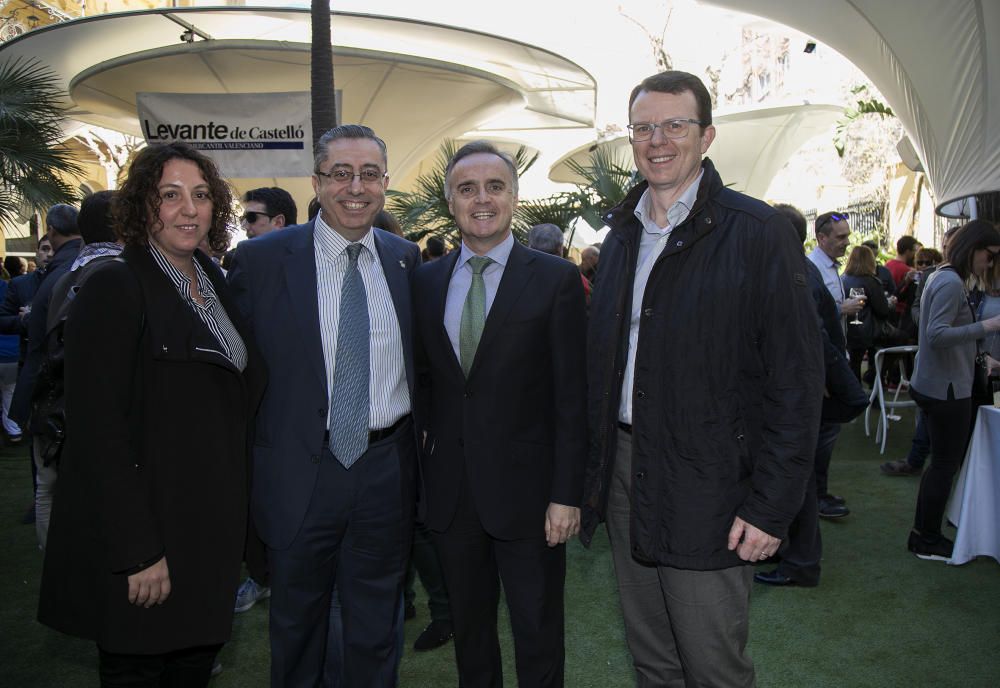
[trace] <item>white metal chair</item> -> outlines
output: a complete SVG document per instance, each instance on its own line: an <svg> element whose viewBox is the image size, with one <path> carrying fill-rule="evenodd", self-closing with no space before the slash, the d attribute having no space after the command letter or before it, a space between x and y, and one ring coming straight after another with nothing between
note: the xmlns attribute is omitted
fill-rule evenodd
<svg viewBox="0 0 1000 688"><path fill-rule="evenodd" d="M902 418L891 411L900 408L916 406L916 402L910 399L899 400L900 394L904 387L909 390L909 379L907 378L904 357L900 357L897 363L900 375L900 381L890 400L887 400L882 380L884 357L888 354L896 354L915 355L918 350L916 345L883 348L877 351L874 358L875 378L872 391L869 400L869 405L865 413L865 436L870 436L869 422L872 411L872 401L878 400L879 417L875 428L875 441L880 444L880 453L884 454L887 434L890 421L898 421Z"/></svg>

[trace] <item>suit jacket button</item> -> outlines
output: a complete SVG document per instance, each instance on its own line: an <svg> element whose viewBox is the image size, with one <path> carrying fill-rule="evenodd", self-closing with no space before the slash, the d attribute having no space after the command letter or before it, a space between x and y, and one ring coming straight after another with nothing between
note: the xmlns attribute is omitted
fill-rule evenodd
<svg viewBox="0 0 1000 688"><path fill-rule="evenodd" d="M639 399L643 399L646 396L644 391L643 393L641 390L636 393L636 397Z"/></svg>
<svg viewBox="0 0 1000 688"><path fill-rule="evenodd" d="M651 308L646 308L643 312L644 316L651 317L653 314L653 309Z"/></svg>
<svg viewBox="0 0 1000 688"><path fill-rule="evenodd" d="M320 459L319 455L312 455L310 458L311 462L315 464L319 463Z"/></svg>
<svg viewBox="0 0 1000 688"><path fill-rule="evenodd" d="M636 478L641 480L645 478L645 474L646 475L644 471L640 471L636 473Z"/></svg>

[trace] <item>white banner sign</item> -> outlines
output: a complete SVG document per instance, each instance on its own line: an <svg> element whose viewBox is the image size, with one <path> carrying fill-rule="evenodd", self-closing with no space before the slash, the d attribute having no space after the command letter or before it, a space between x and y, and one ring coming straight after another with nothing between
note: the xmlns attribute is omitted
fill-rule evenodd
<svg viewBox="0 0 1000 688"><path fill-rule="evenodd" d="M143 136L148 144L182 141L214 158L223 176L233 178L296 177L310 176L312 170L312 137L310 125L310 101L308 93L219 94L137 93L137 109Z"/></svg>

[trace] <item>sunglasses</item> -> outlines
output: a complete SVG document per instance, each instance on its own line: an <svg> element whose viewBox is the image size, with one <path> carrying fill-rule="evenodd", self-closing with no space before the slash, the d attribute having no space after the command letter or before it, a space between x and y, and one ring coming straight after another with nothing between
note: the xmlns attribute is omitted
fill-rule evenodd
<svg viewBox="0 0 1000 688"><path fill-rule="evenodd" d="M277 216L277 214L273 215L266 213L254 211L246 211L240 218L245 221L249 224L253 224L257 222L260 216L266 217L270 219Z"/></svg>
<svg viewBox="0 0 1000 688"><path fill-rule="evenodd" d="M817 232L821 227L823 227L834 222L838 222L845 221L849 219L849 214L845 212L846 213L832 213L819 224L816 228Z"/></svg>

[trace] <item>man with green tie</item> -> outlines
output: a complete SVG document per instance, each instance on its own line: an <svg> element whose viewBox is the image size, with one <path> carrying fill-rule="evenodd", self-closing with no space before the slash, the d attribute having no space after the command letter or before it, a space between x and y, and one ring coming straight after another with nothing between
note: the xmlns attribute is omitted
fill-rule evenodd
<svg viewBox="0 0 1000 688"><path fill-rule="evenodd" d="M460 681L465 688L485 688L503 684L495 615L502 580L513 630L518 683L523 686L563 686L565 541L578 532L586 445L584 348L585 302L579 275L573 263L523 247L515 241L510 228L517 201L517 170L511 158L480 140L459 148L447 167L444 193L462 238L461 249L418 269L414 276L415 355L418 383L415 417L425 439L421 459L424 487L419 514L431 531L443 569L450 600Z"/></svg>

